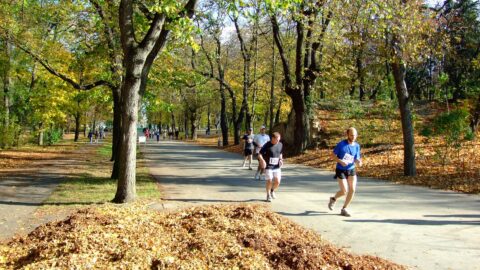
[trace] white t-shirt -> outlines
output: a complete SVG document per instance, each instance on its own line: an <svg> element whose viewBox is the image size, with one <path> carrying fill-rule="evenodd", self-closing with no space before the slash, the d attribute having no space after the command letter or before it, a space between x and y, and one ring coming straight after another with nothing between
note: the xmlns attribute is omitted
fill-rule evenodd
<svg viewBox="0 0 480 270"><path fill-rule="evenodd" d="M256 145L256 153L258 153L262 147L266 142L270 141L270 138L268 134L256 134L254 138L254 141Z"/></svg>

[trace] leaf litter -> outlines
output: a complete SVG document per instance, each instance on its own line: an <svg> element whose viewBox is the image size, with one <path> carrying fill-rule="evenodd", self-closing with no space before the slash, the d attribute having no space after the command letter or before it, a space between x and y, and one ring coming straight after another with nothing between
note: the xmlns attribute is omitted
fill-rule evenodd
<svg viewBox="0 0 480 270"><path fill-rule="evenodd" d="M320 235L268 210L265 206L255 204L213 205L194 207L167 212L154 211L144 204L136 203L125 206L109 204L99 207L84 208L60 221L47 223L38 227L26 236L17 236L9 241L0 244L0 269L406 269L405 267L374 256L364 256L354 255L323 240Z"/></svg>

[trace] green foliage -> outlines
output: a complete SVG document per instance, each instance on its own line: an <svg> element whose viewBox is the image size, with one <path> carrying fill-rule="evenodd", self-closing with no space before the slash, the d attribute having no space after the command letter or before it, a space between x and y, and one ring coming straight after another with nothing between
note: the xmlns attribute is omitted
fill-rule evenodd
<svg viewBox="0 0 480 270"><path fill-rule="evenodd" d="M362 118L366 115L366 111L361 102L356 100L349 99L345 99L342 103L342 115L344 119L357 119Z"/></svg>
<svg viewBox="0 0 480 270"><path fill-rule="evenodd" d="M63 137L63 132L61 129L56 128L45 131L44 137L44 141L46 145L52 145L56 143L62 139Z"/></svg>
<svg viewBox="0 0 480 270"><path fill-rule="evenodd" d="M469 137L469 132L471 132L469 125L468 119L469 115L468 111L463 109L458 109L453 111L441 114L435 118L432 124L433 134L435 136L443 136L448 144L450 144L456 147L459 147L461 141Z"/></svg>
<svg viewBox="0 0 480 270"><path fill-rule="evenodd" d="M450 112L446 112L439 115L430 123L423 127L420 133L424 136L429 137L441 137L444 141L444 145L443 149L436 149L436 155L441 161L444 166L446 163L451 149L459 150L463 141L473 139L473 134L469 126L469 120L468 122L469 115L468 111L464 109L458 109Z"/></svg>
<svg viewBox="0 0 480 270"><path fill-rule="evenodd" d="M0 125L0 148L5 149L5 148L9 148L14 146L18 146L19 142L19 137L21 128L19 125L13 124L8 126L2 125Z"/></svg>

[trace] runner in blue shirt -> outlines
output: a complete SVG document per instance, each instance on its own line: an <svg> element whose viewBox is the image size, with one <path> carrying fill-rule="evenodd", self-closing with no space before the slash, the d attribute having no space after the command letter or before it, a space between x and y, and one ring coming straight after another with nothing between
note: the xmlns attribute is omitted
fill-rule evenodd
<svg viewBox="0 0 480 270"><path fill-rule="evenodd" d="M357 130L351 126L346 132L347 139L342 141L337 144L332 153L333 160L337 162L335 176L334 178L337 179L340 189L335 195L336 196L330 198L328 208L332 210L338 198L342 197L343 195L347 195L346 199L340 214L347 217L351 216L347 209L354 196L356 188L357 178L355 167L355 165L361 166L362 164L360 153L360 145L355 142L358 135Z"/></svg>

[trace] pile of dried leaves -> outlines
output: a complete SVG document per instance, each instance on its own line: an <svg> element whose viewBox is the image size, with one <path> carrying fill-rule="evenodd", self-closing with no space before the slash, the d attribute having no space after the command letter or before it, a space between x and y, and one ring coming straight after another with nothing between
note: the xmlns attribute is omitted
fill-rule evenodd
<svg viewBox="0 0 480 270"><path fill-rule="evenodd" d="M300 226L258 205L227 205L205 206L179 210L175 212L157 212L140 205L120 206L108 205L103 207L83 209L62 221L48 223L37 228L27 236L15 238L8 243L0 244L0 268L15 269L19 268L32 269L84 269L88 268L103 269L278 269L405 269L404 267L373 256L355 256L335 247L321 239L319 235Z"/></svg>

